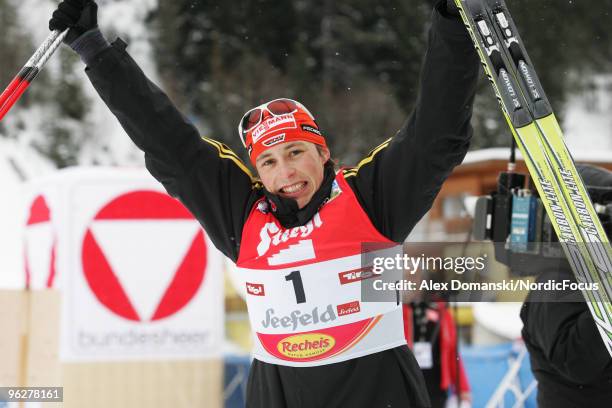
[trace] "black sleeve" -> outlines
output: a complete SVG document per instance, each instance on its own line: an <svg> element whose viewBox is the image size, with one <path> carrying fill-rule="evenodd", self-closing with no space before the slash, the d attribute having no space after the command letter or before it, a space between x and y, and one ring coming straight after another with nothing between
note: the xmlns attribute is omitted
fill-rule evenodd
<svg viewBox="0 0 612 408"><path fill-rule="evenodd" d="M86 71L96 90L132 140L145 154L145 163L151 174L162 183L169 194L179 199L201 223L217 248L230 258L236 260L245 216L259 189L247 168L229 148L213 140L200 137L197 130L175 107L166 95L148 79L125 50L125 43L118 39L111 46L96 56Z"/></svg>
<svg viewBox="0 0 612 408"><path fill-rule="evenodd" d="M538 349L546 360L550 364L564 377L578 384L588 384L602 378L604 372L612 367L612 360L606 349L595 323L586 304L582 302L559 302L537 303L525 303L521 316L524 323L523 335L526 342Z"/></svg>
<svg viewBox="0 0 612 408"><path fill-rule="evenodd" d="M458 18L445 18L439 10L446 2L441 1L432 14L432 24L429 32L428 47L421 73L417 104L411 115L396 136L373 150L359 165L357 169L345 172L347 179L376 228L384 235L395 242L402 242L420 219L430 208L443 183L455 166L461 163L467 152L472 132L470 121L479 70L479 61L466 29Z"/></svg>

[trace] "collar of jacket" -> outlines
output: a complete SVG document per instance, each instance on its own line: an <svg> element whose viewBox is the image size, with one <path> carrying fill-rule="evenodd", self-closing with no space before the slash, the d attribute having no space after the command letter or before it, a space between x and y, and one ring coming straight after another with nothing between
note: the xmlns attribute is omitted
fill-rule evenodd
<svg viewBox="0 0 612 408"><path fill-rule="evenodd" d="M309 203L304 208L299 209L297 203L294 199L287 199L271 193L264 189L264 194L275 216L284 228L291 228L304 225L314 216L330 196L332 184L335 178L334 164L329 160L325 165L324 178L320 187L314 194Z"/></svg>

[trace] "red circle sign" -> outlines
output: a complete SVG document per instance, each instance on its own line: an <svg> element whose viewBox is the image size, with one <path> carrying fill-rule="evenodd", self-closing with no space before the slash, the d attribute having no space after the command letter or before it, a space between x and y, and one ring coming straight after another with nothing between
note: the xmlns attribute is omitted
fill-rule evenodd
<svg viewBox="0 0 612 408"><path fill-rule="evenodd" d="M179 202L167 195L156 191L132 191L118 196L103 207L88 226L83 243L81 256L84 275L89 286L99 302L115 314L132 321L154 321L171 316L186 306L199 289L204 279L207 260L207 254L203 231L194 221L193 217Z"/></svg>

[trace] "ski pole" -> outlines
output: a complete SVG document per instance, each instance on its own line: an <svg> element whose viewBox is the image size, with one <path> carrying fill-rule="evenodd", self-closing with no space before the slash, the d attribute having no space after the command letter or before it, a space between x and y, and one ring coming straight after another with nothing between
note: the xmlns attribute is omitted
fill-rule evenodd
<svg viewBox="0 0 612 408"><path fill-rule="evenodd" d="M64 32L57 30L53 31L45 40L26 63L23 67L0 96L0 121L20 97L42 69L44 65L59 46L68 32L67 28Z"/></svg>
<svg viewBox="0 0 612 408"><path fill-rule="evenodd" d="M56 30L51 33L34 53L0 96L0 107L2 107L18 86L20 82L24 80L33 69L36 64L41 58L46 51L50 48L61 33L60 31Z"/></svg>

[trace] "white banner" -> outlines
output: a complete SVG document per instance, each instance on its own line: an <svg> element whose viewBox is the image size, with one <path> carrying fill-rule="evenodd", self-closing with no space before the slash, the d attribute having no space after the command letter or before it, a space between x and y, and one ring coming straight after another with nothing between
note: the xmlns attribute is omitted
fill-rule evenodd
<svg viewBox="0 0 612 408"><path fill-rule="evenodd" d="M36 263L36 270L45 277L34 279L30 282L56 281L63 294L61 357L63 361L139 360L202 358L220 355L224 329L223 280L223 257L214 247L199 224L180 202L167 195L159 183L143 170L73 168L59 172L46 183L54 185L55 195L44 197L51 214L49 223L41 200L35 194L27 231L32 237L26 247L26 253L48 253ZM31 276L34 269L30 260L29 265Z"/></svg>

